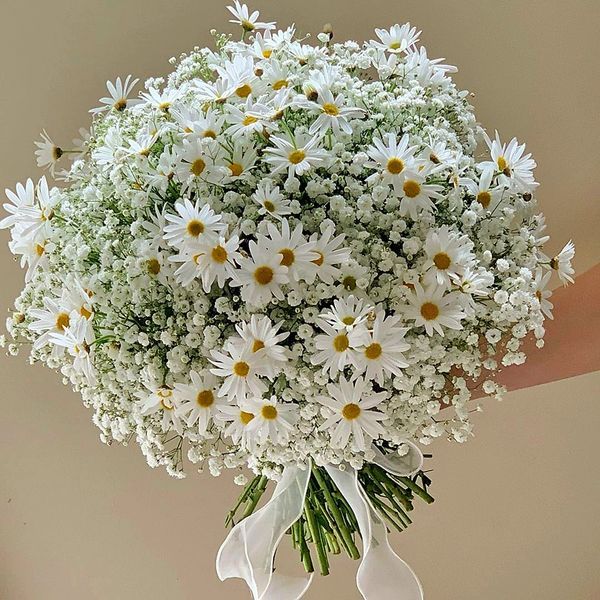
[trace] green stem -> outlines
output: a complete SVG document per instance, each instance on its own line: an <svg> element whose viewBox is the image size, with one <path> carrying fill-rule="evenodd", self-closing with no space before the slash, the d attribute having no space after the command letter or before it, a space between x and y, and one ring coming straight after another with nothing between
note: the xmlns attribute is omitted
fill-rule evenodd
<svg viewBox="0 0 600 600"><path fill-rule="evenodd" d="M310 506L310 503L305 503L304 512L308 528L313 542L316 548L320 567L321 575L329 575L329 565L327 556L321 535L321 529L318 525L314 514Z"/></svg>
<svg viewBox="0 0 600 600"><path fill-rule="evenodd" d="M434 498L417 484L407 477L400 477L399 480L407 487L417 495L423 499L426 503L430 504L434 502Z"/></svg>

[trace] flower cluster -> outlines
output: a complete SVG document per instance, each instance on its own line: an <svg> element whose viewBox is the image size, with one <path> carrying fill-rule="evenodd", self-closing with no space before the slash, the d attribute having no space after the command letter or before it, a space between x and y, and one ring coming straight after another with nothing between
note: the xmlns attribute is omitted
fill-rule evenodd
<svg viewBox="0 0 600 600"><path fill-rule="evenodd" d="M425 444L442 435L464 442L471 433L469 381L480 380L487 395L502 394L492 375L500 366L523 362L522 341L531 331L543 344L544 318L553 318L548 286L552 271L564 282L572 281L572 243L552 258L543 253L545 220L536 210L534 161L517 140L490 139L477 125L466 93L457 89L449 76L455 69L417 47L419 32L408 24L376 31L376 41L332 43L330 32L319 34L317 46L295 38L294 27L279 31L237 2L229 8L243 32L241 42L217 34L215 50L198 49L173 61L176 70L167 78L150 79L139 97L131 97L138 82L130 77L107 83L108 94L93 111L93 124L69 150L55 144L45 131L37 147L38 162L64 183L50 189L45 177L7 191L6 216L0 226L11 229L10 249L26 269L25 285L7 325L15 341L10 350L31 341L31 357L61 371L92 409L103 441L127 442L134 436L152 466L163 465L174 475L183 475L184 456L217 474L224 468L248 467L267 476L292 463L338 464L344 460L357 467L373 456L372 444L392 450L410 438ZM57 168L69 155L74 160L66 171ZM442 403L454 408L439 415Z"/></svg>

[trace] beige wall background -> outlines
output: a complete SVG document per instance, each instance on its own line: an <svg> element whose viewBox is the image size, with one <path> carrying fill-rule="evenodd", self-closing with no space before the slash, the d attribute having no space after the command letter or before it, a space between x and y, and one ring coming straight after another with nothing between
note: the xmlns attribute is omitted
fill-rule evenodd
<svg viewBox="0 0 600 600"><path fill-rule="evenodd" d="M1 600L110 599L247 599L246 588L239 582L218 583L213 560L225 533L222 520L237 490L227 476L192 475L181 483L147 467L137 448L103 447L87 411L56 375L21 358L0 358L0 596ZM393 537L394 546L422 578L428 600L593 600L600 597L600 541L598 451L600 372L511 394L503 403L486 402L486 411L476 417L476 438L462 446L441 441L432 448L435 504L418 508L411 529ZM421 29L429 52L459 66L458 83L474 92L478 117L487 128L525 140L539 163L540 194L556 250L572 235L577 245L576 267L580 273L600 260L599 80L598 75L600 4L595 0L558 1L404 0L269 2L253 2L267 18L285 25L295 20L300 31L317 33L324 22L332 22L337 39L370 37L373 29L409 20ZM37 175L32 142L44 126L57 142L67 143L88 120L87 111L104 92L104 80L132 73L142 78L168 72L167 58L209 40L208 30L228 28L224 3L216 0L28 0L0 1L0 189ZM307 598L359 599L354 583L356 565L342 558L328 578L317 578ZM4 246L9 236L0 232L0 307L8 309L20 288L23 275Z"/></svg>

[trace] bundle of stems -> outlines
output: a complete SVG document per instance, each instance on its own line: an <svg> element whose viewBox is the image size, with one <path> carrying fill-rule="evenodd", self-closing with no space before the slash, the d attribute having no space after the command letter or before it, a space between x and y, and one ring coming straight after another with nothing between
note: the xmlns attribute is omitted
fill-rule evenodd
<svg viewBox="0 0 600 600"><path fill-rule="evenodd" d="M288 531L293 545L299 552L301 561L306 571L312 573L315 569L314 557L316 556L320 573L324 575L329 574L329 555L344 552L353 559L361 558L357 543L360 534L355 515L346 500L324 468L313 465L307 491L303 513ZM417 497L429 504L435 500L427 491L431 481L424 472L420 471L412 477L397 476L374 464L367 464L359 471L358 479L369 500L390 529L403 530L412 522L408 514L413 510L413 501ZM253 513L266 489L269 480L264 476L256 476L245 488L233 509L229 512L225 524L234 526L237 513L241 511L240 521Z"/></svg>

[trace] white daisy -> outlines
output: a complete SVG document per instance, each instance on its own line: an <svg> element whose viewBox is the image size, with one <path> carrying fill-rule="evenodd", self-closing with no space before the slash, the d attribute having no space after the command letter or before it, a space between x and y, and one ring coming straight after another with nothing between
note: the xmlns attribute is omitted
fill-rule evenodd
<svg viewBox="0 0 600 600"><path fill-rule="evenodd" d="M146 389L135 393L135 396L139 398L138 406L141 416L148 416L159 415L161 424L162 431L165 432L172 428L181 434L183 430L182 423L180 418L176 411L177 404L174 392L171 388L164 386L159 386L143 382Z"/></svg>
<svg viewBox="0 0 600 600"><path fill-rule="evenodd" d="M492 212L495 210L502 197L503 188L496 186L492 186L492 182L494 175L494 169L488 168L482 171L478 181L468 178L459 178L460 185L464 186L485 211Z"/></svg>
<svg viewBox="0 0 600 600"><path fill-rule="evenodd" d="M61 333L71 325L72 316L70 307L67 307L57 298L44 297L43 301L43 308L33 308L28 312L32 320L28 327L32 331L39 335L33 345L33 349L39 349L50 343L50 333ZM65 350L64 346L55 346L53 348L53 354L61 354Z"/></svg>
<svg viewBox="0 0 600 600"><path fill-rule="evenodd" d="M545 316L551 320L553 319L552 311L554 307L552 303L548 300L552 295L552 291L546 288L553 273L550 271L545 271L542 269L537 269L534 282L535 288L535 293L540 305L540 309Z"/></svg>
<svg viewBox="0 0 600 600"><path fill-rule="evenodd" d="M363 300L351 295L346 298L334 300L332 307L319 316L337 331L351 331L356 328L364 327L368 317L373 310L373 306L367 303Z"/></svg>
<svg viewBox="0 0 600 600"><path fill-rule="evenodd" d="M225 378L217 394L221 397L226 397L230 400L244 401L248 395L255 397L261 397L268 387L260 378L263 373L258 359L252 353L232 344L227 344L224 352L212 349L210 361L215 367L210 369L210 373Z"/></svg>
<svg viewBox="0 0 600 600"><path fill-rule="evenodd" d="M435 206L432 200L444 198L441 193L443 187L436 184L426 184L425 180L428 173L425 168L420 172L405 171L402 186L398 185L396 192L401 199L399 209L400 215L405 216L409 215L412 220L417 220L422 211L430 212L434 210Z"/></svg>
<svg viewBox="0 0 600 600"><path fill-rule="evenodd" d="M491 291L490 287L494 285L494 275L481 266L474 269L471 267L467 267L462 275L452 281L460 291L459 302L464 312L466 317L472 317L475 313L476 304L475 297L485 298L491 296Z"/></svg>
<svg viewBox="0 0 600 600"><path fill-rule="evenodd" d="M37 166L41 168L49 168L50 172L53 177L55 176L55 166L59 159L64 155L64 151L52 141L44 129L41 134L42 142L34 141L37 148L35 152Z"/></svg>
<svg viewBox="0 0 600 600"><path fill-rule="evenodd" d="M524 154L525 150L525 144L519 144L515 137L507 144L502 144L497 130L493 142L485 132L484 137L490 151L492 161L483 162L479 166L483 169L488 168L492 168L495 172L499 172L504 181L512 188L519 192L525 192L534 190L539 184L535 182L533 174L533 169L537 166L535 160L531 158L531 154Z"/></svg>
<svg viewBox="0 0 600 600"><path fill-rule="evenodd" d="M351 330L338 330L333 327L323 319L319 319L315 322L326 333L315 336L314 340L317 351L311 357L311 363L315 365L322 365L323 371L329 374L332 379L335 379L338 373L344 370L345 367L355 363L357 348L363 345L368 334L366 328L362 327L356 327Z"/></svg>
<svg viewBox="0 0 600 600"><path fill-rule="evenodd" d="M405 133L398 142L395 133L387 133L381 138L374 138L373 143L367 150L368 156L373 160L364 165L378 171L367 178L367 183L374 184L380 181L391 186L397 194L403 193L402 188L406 173L416 171L416 164L414 156L417 150L417 146L409 146L409 136Z"/></svg>
<svg viewBox="0 0 600 600"><path fill-rule="evenodd" d="M58 195L51 193L55 190L49 190L46 178L43 176L38 183L36 190L36 194L37 202L32 206L25 206L20 210L19 223L23 226L22 235L34 239L42 239L48 236L50 232L50 222L54 215L54 207L56 206Z"/></svg>
<svg viewBox="0 0 600 600"><path fill-rule="evenodd" d="M273 22L258 22L259 11L254 11L250 13L247 5L239 3L239 0L234 0L234 6L228 6L226 7L235 18L230 20L230 22L241 25L245 32L251 32L258 29L263 30L270 30L275 29L276 24Z"/></svg>
<svg viewBox="0 0 600 600"><path fill-rule="evenodd" d="M264 86L255 74L254 63L252 56L238 54L233 56L233 60L216 65L217 70L222 79L226 82L224 86L231 91L229 95L232 99L244 100L251 95L255 97L260 96Z"/></svg>
<svg viewBox="0 0 600 600"><path fill-rule="evenodd" d="M169 224L164 227L164 237L169 245L182 249L196 249L201 245L209 245L219 240L219 236L223 233L226 227L220 214L216 214L208 204L200 205L199 200L193 205L189 199L184 199L176 202L174 207L178 214L165 213L165 219Z"/></svg>
<svg viewBox="0 0 600 600"><path fill-rule="evenodd" d="M327 384L328 396L320 396L315 399L332 411L333 415L329 416L319 429L330 432L331 438L331 447L336 448L343 448L347 446L352 435L352 447L359 451L364 451L370 446L372 441L385 433L380 421L387 419L386 413L371 410L385 400L386 392L372 393L370 386L362 377L358 377L354 382L349 382L342 375L338 384Z"/></svg>
<svg viewBox="0 0 600 600"><path fill-rule="evenodd" d="M174 273L175 280L184 287L188 287L195 278L201 279L203 289L206 293L210 292L212 285L216 280L219 288L223 289L227 281L232 278L235 264L240 256L238 252L239 242L238 236L233 236L227 240L222 236L212 245L203 247L196 250L186 249L178 254L170 257L169 261L180 265Z"/></svg>
<svg viewBox="0 0 600 600"><path fill-rule="evenodd" d="M457 330L463 329L460 320L466 317L458 301L456 292L445 295L445 290L443 286L432 285L424 289L420 284L416 283L414 287L414 291L409 294L409 306L404 310L407 318L414 320L414 327L424 326L427 334L431 336L436 332L443 336L445 328Z"/></svg>
<svg viewBox="0 0 600 600"><path fill-rule="evenodd" d="M314 261L319 259L319 254L313 251L314 243L306 240L302 233L302 224L298 223L291 233L288 220L284 218L281 222L281 232L274 223L268 222L267 227L268 237L264 237L264 245L267 249L280 255L281 264L288 268L287 275L291 281L298 281L310 279L312 274L318 269Z"/></svg>
<svg viewBox="0 0 600 600"><path fill-rule="evenodd" d="M278 186L273 186L271 179L266 179L261 182L252 196L253 200L260 205L259 214L265 216L269 215L279 219L291 213L289 206L289 199L282 195Z"/></svg>
<svg viewBox="0 0 600 600"><path fill-rule="evenodd" d="M290 332L279 333L282 322L274 325L267 316L260 317L256 314L252 314L250 322L243 322L235 326L240 338L232 338L232 343L240 346L242 350L253 354L261 364L261 369L269 379L273 379L281 369L283 364L288 360L285 347L279 344L288 337Z"/></svg>
<svg viewBox="0 0 600 600"><path fill-rule="evenodd" d="M288 441L290 434L293 430L298 417L297 413L298 409L297 405L293 403L286 404L278 401L275 395L267 399L251 399L244 403L244 407L255 416L248 425L248 438L253 442L262 445L268 440L275 443L284 444Z"/></svg>
<svg viewBox="0 0 600 600"><path fill-rule="evenodd" d="M211 420L219 409L219 405L226 405L226 401L216 395L218 384L215 376L208 372L201 374L192 369L189 373L191 383L187 384L179 383L174 383L174 394L177 401L176 415L183 418L190 428L197 424L198 431L201 435L206 433Z"/></svg>
<svg viewBox="0 0 600 600"><path fill-rule="evenodd" d="M324 134L331 128L335 137L339 136L341 130L348 135L352 135L352 128L350 125L350 119L360 117L364 114L364 110L354 107L349 107L345 106L345 101L341 93L334 97L331 91L325 87L319 90L316 101L305 100L301 98L298 104L309 111L318 115L310 126L309 131L310 135L319 134Z"/></svg>
<svg viewBox="0 0 600 600"><path fill-rule="evenodd" d="M210 103L221 104L225 103L230 96L234 93L235 89L230 81L224 78L219 78L213 82L197 79L194 83L194 89L195 89L198 102L203 103Z"/></svg>
<svg viewBox="0 0 600 600"><path fill-rule="evenodd" d="M163 112L169 112L172 105L179 99L179 91L175 89L165 89L160 91L153 87L150 87L147 92L141 93L141 97L147 101L151 105Z"/></svg>
<svg viewBox="0 0 600 600"><path fill-rule="evenodd" d="M416 50L408 53L404 62L403 69L403 78L408 81L412 80L418 83L421 87L426 88L433 85L442 85L447 78L447 73L452 73L458 71L455 66L441 63L445 58L429 59L425 47L421 46L418 51Z"/></svg>
<svg viewBox="0 0 600 600"><path fill-rule="evenodd" d="M99 99L102 106L90 110L91 113L98 114L113 109L116 111L121 112L126 109L128 103L133 103L127 98L140 79L131 80L132 76L128 75L123 83L119 76L114 84L110 81L105 82L110 96Z"/></svg>
<svg viewBox="0 0 600 600"><path fill-rule="evenodd" d="M264 245L260 246L252 240L249 244L250 257L240 257L237 261L240 267L234 273L234 279L231 283L232 286L237 287L241 286L241 295L243 300L255 306L260 306L266 304L274 297L280 300L284 300L284 294L281 288L282 285L289 283L288 268L281 263L281 254L268 249Z"/></svg>
<svg viewBox="0 0 600 600"><path fill-rule="evenodd" d="M213 182L229 174L227 170L221 167L217 167L215 163L220 154L220 148L217 142L209 137L204 138L194 137L196 138L184 139L182 147L177 148L177 154L176 173L179 179L185 184L189 184L197 179L201 181Z"/></svg>
<svg viewBox="0 0 600 600"><path fill-rule="evenodd" d="M313 283L315 274L325 283L330 285L340 276L341 270L335 265L340 265L348 263L350 259L350 249L341 247L345 237L344 233L334 237L335 229L335 225L328 225L320 236L316 233L310 236L310 241L314 243L313 251L317 253L318 258L313 261L317 268L313 273L306 276L307 283Z"/></svg>
<svg viewBox="0 0 600 600"><path fill-rule="evenodd" d="M438 229L429 231L425 241L424 248L427 258L422 268L426 272L424 278L426 284L436 283L447 288L451 286L451 281L459 277L464 273L466 268L472 265L475 261L475 257L472 252L473 244L467 236L460 235L445 225Z"/></svg>
<svg viewBox="0 0 600 600"><path fill-rule="evenodd" d="M572 276L575 272L571 264L571 262L575 254L575 247L573 242L569 241L557 255L550 260L550 267L557 272L559 278L565 286L569 283L574 283L574 280Z"/></svg>
<svg viewBox="0 0 600 600"><path fill-rule="evenodd" d="M301 175L313 168L324 166L327 156L327 152L320 147L320 138L315 136L305 136L299 135L291 141L275 136L271 137L270 142L276 147L269 147L265 149L266 161L274 167L271 172L274 174L283 171L287 169L289 178L295 175Z"/></svg>
<svg viewBox="0 0 600 600"><path fill-rule="evenodd" d="M93 364L93 349L91 345L94 340L94 335L92 327L86 319L77 319L74 323L72 322L60 332L51 332L49 336L49 342L65 348L69 354L73 357L73 368L85 376L89 383L92 385L96 382L95 371Z"/></svg>
<svg viewBox="0 0 600 600"><path fill-rule="evenodd" d="M236 145L231 153L223 157L224 161L223 169L224 175L221 180L221 183L228 183L236 181L245 180L249 178L257 160L257 154L253 146L249 143Z"/></svg>
<svg viewBox="0 0 600 600"><path fill-rule="evenodd" d="M239 444L243 447L248 448L252 448L248 433L248 426L255 417L255 415L242 407L235 405L224 405L220 404L218 407L218 413L214 416L215 420L222 421L229 424L223 428L223 435L230 438L234 444Z"/></svg>
<svg viewBox="0 0 600 600"><path fill-rule="evenodd" d="M202 111L183 106L180 106L172 110L173 117L185 135L193 135L204 138L216 139L221 133L225 119L224 115L212 110Z"/></svg>
<svg viewBox="0 0 600 600"><path fill-rule="evenodd" d="M399 53L407 51L413 48L419 38L421 31L417 31L415 27L411 27L409 22L401 26L397 24L393 26L388 30L382 29L375 29L375 33L381 42L373 41L374 46L385 50L392 53Z"/></svg>
<svg viewBox="0 0 600 600"><path fill-rule="evenodd" d="M261 133L265 130L272 129L273 125L267 121L270 112L268 107L259 102L254 102L251 96L246 101L244 105L229 105L227 109L226 119L229 125L227 132L234 138L250 136L255 133Z"/></svg>
<svg viewBox="0 0 600 600"><path fill-rule="evenodd" d="M17 183L15 192L9 189L5 189L5 193L11 204L7 203L3 204L4 210L11 214L0 221L0 228L3 229L10 227L21 221L23 213L23 209L33 207L35 202L35 188L32 180L28 179L24 187L21 183Z"/></svg>
<svg viewBox="0 0 600 600"><path fill-rule="evenodd" d="M24 281L29 282L37 269L45 270L48 264L48 254L55 248L54 244L47 239L36 239L29 235L24 235L24 225L20 224L15 224L11 233L13 239L9 243L9 249L13 254L21 256L20 264L21 268L27 267Z"/></svg>

